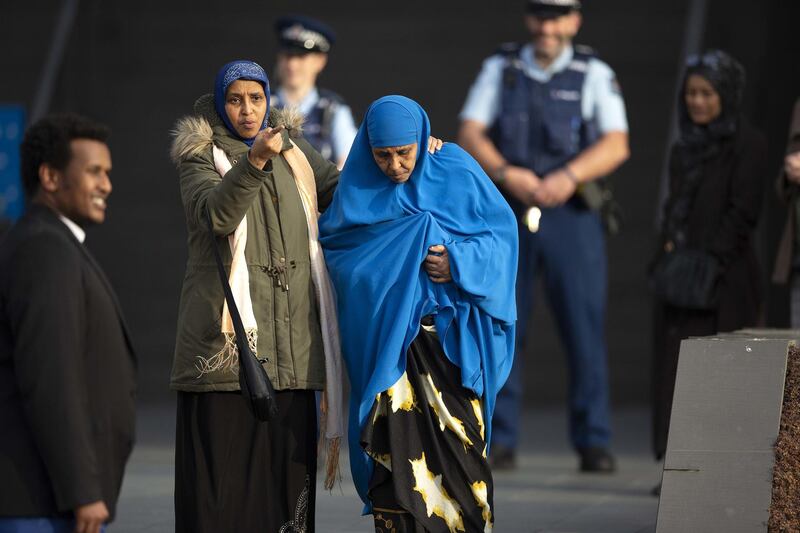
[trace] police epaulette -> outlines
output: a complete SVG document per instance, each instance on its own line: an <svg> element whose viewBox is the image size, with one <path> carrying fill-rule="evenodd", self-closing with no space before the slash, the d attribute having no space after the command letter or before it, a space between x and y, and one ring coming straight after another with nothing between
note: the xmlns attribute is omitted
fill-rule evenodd
<svg viewBox="0 0 800 533"><path fill-rule="evenodd" d="M518 55L520 51L523 46L523 44L516 42L507 42L502 44L495 50L495 55L501 55L506 57L511 56Z"/></svg>
<svg viewBox="0 0 800 533"><path fill-rule="evenodd" d="M572 47L576 53L581 55L593 57L597 57L597 51L593 47L581 44L576 44Z"/></svg>
<svg viewBox="0 0 800 533"><path fill-rule="evenodd" d="M333 91L319 87L318 88L318 92L321 98L327 99L332 102L340 105L344 105L344 99L338 94Z"/></svg>

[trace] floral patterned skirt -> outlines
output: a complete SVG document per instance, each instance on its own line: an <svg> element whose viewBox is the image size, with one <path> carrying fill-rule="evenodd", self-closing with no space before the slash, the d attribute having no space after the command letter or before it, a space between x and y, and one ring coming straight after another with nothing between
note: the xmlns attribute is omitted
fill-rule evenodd
<svg viewBox="0 0 800 533"><path fill-rule="evenodd" d="M461 370L448 360L433 328L423 328L408 350L406 371L392 387L377 395L369 420L361 435L362 447L376 462L369 489L377 532L488 532L492 531L493 480L487 460L482 404L473 392L461 386Z"/></svg>

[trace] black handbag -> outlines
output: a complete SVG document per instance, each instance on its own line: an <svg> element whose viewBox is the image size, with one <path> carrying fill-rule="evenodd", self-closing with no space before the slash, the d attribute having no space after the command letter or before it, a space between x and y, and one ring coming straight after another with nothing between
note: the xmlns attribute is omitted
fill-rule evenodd
<svg viewBox="0 0 800 533"><path fill-rule="evenodd" d="M667 243L664 249L656 258L649 271L649 284L656 297L665 303L680 308L695 310L713 310L717 307L722 270L719 260L712 254L701 248L686 247L689 216L696 200L698 189L703 180L703 161L714 151L704 148L699 150L687 145L679 145L680 151L676 151L670 163L672 169L674 163L676 172L683 172L683 179L678 189L666 204L663 225L663 234Z"/></svg>
<svg viewBox="0 0 800 533"><path fill-rule="evenodd" d="M234 327L236 345L238 350L239 370L239 381L241 393L254 416L261 421L269 421L277 415L278 411L275 401L275 392L270 380L260 361L255 355L250 348L245 331L226 273L216 241L209 212L206 208L206 219L219 274Z"/></svg>
<svg viewBox="0 0 800 533"><path fill-rule="evenodd" d="M679 248L663 252L655 262L650 272L650 287L659 299L672 306L697 310L712 310L716 308L718 295L717 289L720 276L720 269L719 262L716 257L706 251L684 248Z"/></svg>

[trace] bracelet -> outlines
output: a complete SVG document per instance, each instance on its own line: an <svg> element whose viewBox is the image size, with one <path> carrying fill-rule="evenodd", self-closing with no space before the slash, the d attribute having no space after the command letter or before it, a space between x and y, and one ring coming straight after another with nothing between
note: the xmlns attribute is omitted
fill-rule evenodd
<svg viewBox="0 0 800 533"><path fill-rule="evenodd" d="M562 170L573 183L577 186L581 183L577 176L574 173L568 166L563 166Z"/></svg>
<svg viewBox="0 0 800 533"><path fill-rule="evenodd" d="M495 170L493 178L493 182L499 185L505 181L505 173L509 166L508 164L503 164Z"/></svg>

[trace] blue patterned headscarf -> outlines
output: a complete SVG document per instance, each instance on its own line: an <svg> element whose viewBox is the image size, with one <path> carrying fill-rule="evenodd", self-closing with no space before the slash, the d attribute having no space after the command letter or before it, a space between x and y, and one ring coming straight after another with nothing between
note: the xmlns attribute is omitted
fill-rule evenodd
<svg viewBox="0 0 800 533"><path fill-rule="evenodd" d="M516 314L515 293L518 247L518 231L515 217L505 200L477 162L456 144L447 143L434 155L426 150L430 129L428 116L419 104L403 96L385 96L371 105L355 139L332 201L318 222L329 274L336 290L342 349L351 384L349 443L352 474L357 491L369 507L368 486L374 464L358 443L376 395L394 384L405 370L407 350L419 331L421 317L432 313L446 357L461 370L461 385L482 398L487 443L491 438L491 421L496 395L509 373L512 363ZM399 184L391 181L376 164L371 148L414 144L418 145L416 164L408 181ZM434 284L421 266L431 245L445 244L449 255L452 283Z"/></svg>
<svg viewBox="0 0 800 533"><path fill-rule="evenodd" d="M267 109L259 131L267 127L270 107L270 91L268 78L263 68L253 61L237 60L224 65L217 74L214 89L214 104L217 112L229 131L247 145L252 146L255 137L246 139L239 136L225 111L225 99L227 90L231 83L237 80L243 80L256 81L262 84L267 101Z"/></svg>

